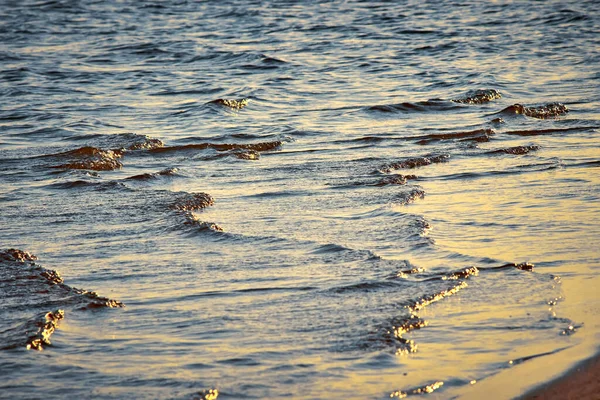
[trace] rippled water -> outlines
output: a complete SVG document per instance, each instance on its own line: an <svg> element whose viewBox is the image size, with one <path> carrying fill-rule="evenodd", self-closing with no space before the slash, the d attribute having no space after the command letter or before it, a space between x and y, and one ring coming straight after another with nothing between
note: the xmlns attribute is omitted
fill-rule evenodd
<svg viewBox="0 0 600 400"><path fill-rule="evenodd" d="M594 341L600 331L598 285L600 224L599 53L600 10L596 2L483 3L393 2L260 2L4 1L0 21L0 320L0 398L217 398L317 398L457 397L514 367Z"/></svg>

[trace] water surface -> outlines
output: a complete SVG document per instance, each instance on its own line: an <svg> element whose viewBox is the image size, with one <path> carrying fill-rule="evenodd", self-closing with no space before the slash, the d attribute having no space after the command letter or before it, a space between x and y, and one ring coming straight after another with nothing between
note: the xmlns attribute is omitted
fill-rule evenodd
<svg viewBox="0 0 600 400"><path fill-rule="evenodd" d="M256 398L457 398L513 369L571 351L584 358L600 332L598 286L600 224L599 67L600 10L594 1L522 3L332 2L191 2L70 1L5 1L0 18L0 297L1 395L7 398L208 398L231 399ZM522 378L518 391L548 378L542 365L537 374ZM491 395L502 399L515 394L507 389Z"/></svg>

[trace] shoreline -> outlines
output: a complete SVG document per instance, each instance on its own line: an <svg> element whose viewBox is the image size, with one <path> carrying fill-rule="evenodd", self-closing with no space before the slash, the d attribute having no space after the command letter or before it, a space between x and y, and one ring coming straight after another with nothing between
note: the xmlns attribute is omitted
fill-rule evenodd
<svg viewBox="0 0 600 400"><path fill-rule="evenodd" d="M600 374L600 322L596 316L600 310L600 299L596 294L596 288L600 283L600 276L591 274L586 276L573 277L562 281L564 300L557 309L560 315L568 315L570 319L582 326L575 335L566 337L565 348L554 353L532 359L499 372L486 378L459 394L458 398L463 400L496 399L516 399L523 400L546 399L597 399L600 392L600 380L594 378ZM551 272L566 276L571 269Z"/></svg>
<svg viewBox="0 0 600 400"><path fill-rule="evenodd" d="M535 385L531 385L516 398L524 400L551 399L598 399L600 391L600 349L598 345L600 338L600 322L596 316L600 308L600 299L595 292L600 282L600 276L593 274L589 275L563 281L563 290L566 297L565 302L561 304L560 311L562 315L566 315L581 324L582 327L576 335L579 344L572 348L548 357L543 357L544 367L549 373L546 380L542 381ZM551 372L560 364L565 365L561 373Z"/></svg>
<svg viewBox="0 0 600 400"><path fill-rule="evenodd" d="M600 356L598 354L578 364L577 366L566 372L566 374L527 392L520 399L524 400L555 399L575 399L590 400L598 398L600 391Z"/></svg>

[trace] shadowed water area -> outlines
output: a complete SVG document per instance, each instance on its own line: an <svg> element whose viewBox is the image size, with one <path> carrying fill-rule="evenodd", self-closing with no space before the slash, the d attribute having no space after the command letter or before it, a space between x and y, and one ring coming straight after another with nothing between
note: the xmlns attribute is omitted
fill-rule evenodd
<svg viewBox="0 0 600 400"><path fill-rule="evenodd" d="M579 357L590 356L600 333L598 283L600 224L600 48L600 10L596 1L520 3L217 1L3 1L0 16L0 374L0 398L205 399L460 398L504 375L514 392L495 391L487 397L507 398L545 380L543 361L574 349ZM522 365L540 366L535 374L517 374Z"/></svg>

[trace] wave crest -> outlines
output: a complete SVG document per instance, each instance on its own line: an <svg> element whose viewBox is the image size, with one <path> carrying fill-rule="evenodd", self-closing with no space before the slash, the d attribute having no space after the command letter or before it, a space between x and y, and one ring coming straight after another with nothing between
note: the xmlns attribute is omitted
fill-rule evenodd
<svg viewBox="0 0 600 400"><path fill-rule="evenodd" d="M556 118L569 112L568 108L564 104L560 103L550 103L545 105L530 107L519 104L515 104L504 109L500 113L507 114L521 114L530 117L539 119L543 119Z"/></svg>
<svg viewBox="0 0 600 400"><path fill-rule="evenodd" d="M63 169L80 169L100 171L109 171L119 169L122 167L122 163L118 160L123 156L123 150L104 150L94 147L86 146L84 147L69 151L52 155L47 157L65 158L67 162L59 165L52 166L52 168Z"/></svg>
<svg viewBox="0 0 600 400"><path fill-rule="evenodd" d="M235 110L240 110L248 105L249 101L247 98L237 99L227 99L219 98L208 103L210 104L214 104L225 107Z"/></svg>
<svg viewBox="0 0 600 400"><path fill-rule="evenodd" d="M97 308L111 308L124 307L123 303L115 300L100 296L94 292L72 287L64 283L63 279L57 271L44 268L35 263L36 256L18 249L8 249L0 251L0 291L4 298L3 311L7 312L6 322L10 325L12 315L19 315L24 311L34 313L34 316L21 323L16 320L17 325L0 332L0 349L8 349L22 347L39 350L50 344L50 337L58 327L59 321L65 318L64 308L79 310L85 310ZM54 311L46 311L49 305L62 307Z"/></svg>
<svg viewBox="0 0 600 400"><path fill-rule="evenodd" d="M496 99L500 99L502 96L500 92L494 89L480 89L478 90L470 91L463 97L452 101L464 104L481 104L485 103L490 102Z"/></svg>
<svg viewBox="0 0 600 400"><path fill-rule="evenodd" d="M410 158L401 161L390 163L386 165L381 166L379 169L380 172L388 173L394 170L403 169L411 169L424 166L430 165L436 163L442 163L447 161L451 157L447 154L441 154L439 155L433 155L420 157Z"/></svg>

